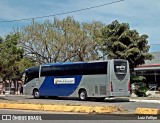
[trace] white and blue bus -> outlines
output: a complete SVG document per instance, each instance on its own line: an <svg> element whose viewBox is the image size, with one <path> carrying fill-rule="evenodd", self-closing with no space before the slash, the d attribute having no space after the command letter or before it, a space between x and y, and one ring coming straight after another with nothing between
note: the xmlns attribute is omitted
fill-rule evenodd
<svg viewBox="0 0 160 123"><path fill-rule="evenodd" d="M33 95L35 99L36 98L39 98L43 96L66 97L79 97L80 100L85 100L90 97L100 99L105 99L106 97L110 97L117 96L115 97L124 96L130 96L130 72L129 65L127 60L119 59L115 59L111 60L104 61L84 62L74 62L54 63L50 63L32 67L27 69L23 72L24 89L23 91L25 95Z"/></svg>

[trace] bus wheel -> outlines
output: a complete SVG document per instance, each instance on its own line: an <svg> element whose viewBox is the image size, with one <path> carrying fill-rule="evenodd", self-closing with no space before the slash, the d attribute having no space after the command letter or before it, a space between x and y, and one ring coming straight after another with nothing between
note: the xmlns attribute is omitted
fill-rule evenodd
<svg viewBox="0 0 160 123"><path fill-rule="evenodd" d="M40 97L38 89L36 89L33 91L33 95L35 99L41 98Z"/></svg>
<svg viewBox="0 0 160 123"><path fill-rule="evenodd" d="M80 90L79 94L79 98L82 102L83 101L87 100L87 92L84 90Z"/></svg>

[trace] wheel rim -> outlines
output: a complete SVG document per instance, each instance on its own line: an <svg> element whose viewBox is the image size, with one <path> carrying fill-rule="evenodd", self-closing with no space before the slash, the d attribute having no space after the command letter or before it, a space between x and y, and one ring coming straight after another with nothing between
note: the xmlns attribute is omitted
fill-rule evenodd
<svg viewBox="0 0 160 123"><path fill-rule="evenodd" d="M86 97L86 96L85 92L81 92L80 95L80 99L84 100Z"/></svg>
<svg viewBox="0 0 160 123"><path fill-rule="evenodd" d="M34 95L37 99L39 97L39 93L40 92L36 91L35 90Z"/></svg>

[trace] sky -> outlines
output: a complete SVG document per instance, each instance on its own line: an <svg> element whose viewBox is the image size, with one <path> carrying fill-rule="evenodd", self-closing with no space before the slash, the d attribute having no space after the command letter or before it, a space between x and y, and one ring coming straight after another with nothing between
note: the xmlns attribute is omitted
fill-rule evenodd
<svg viewBox="0 0 160 123"><path fill-rule="evenodd" d="M160 51L160 0L125 0L118 2L104 6L99 7L82 11L55 16L56 17L60 19L63 19L68 16L71 16L76 20L80 22L85 22L100 21L106 25L111 23L112 21L117 20L121 23L127 23L130 25L130 29L134 29L138 31L140 35L145 34L149 36L148 40L148 44L152 47L150 47L150 52L153 52ZM31 23L31 20L18 21L12 22L3 22L5 21L9 21L22 19L33 18L42 16L53 15L68 12L77 10L91 7L109 3L119 0L0 0L0 36L4 37L7 34L13 31L13 27L16 28L20 28L27 25ZM42 23L46 20L53 20L53 16L45 18L37 19L34 21Z"/></svg>

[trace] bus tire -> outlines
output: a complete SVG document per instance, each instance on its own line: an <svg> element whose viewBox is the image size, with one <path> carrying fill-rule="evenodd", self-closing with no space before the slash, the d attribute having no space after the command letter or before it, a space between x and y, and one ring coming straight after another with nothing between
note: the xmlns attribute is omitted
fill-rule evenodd
<svg viewBox="0 0 160 123"><path fill-rule="evenodd" d="M83 101L87 100L87 94L86 90L80 90L79 93L79 100Z"/></svg>
<svg viewBox="0 0 160 123"><path fill-rule="evenodd" d="M34 89L33 91L33 95L35 99L39 99L40 97L38 89Z"/></svg>

